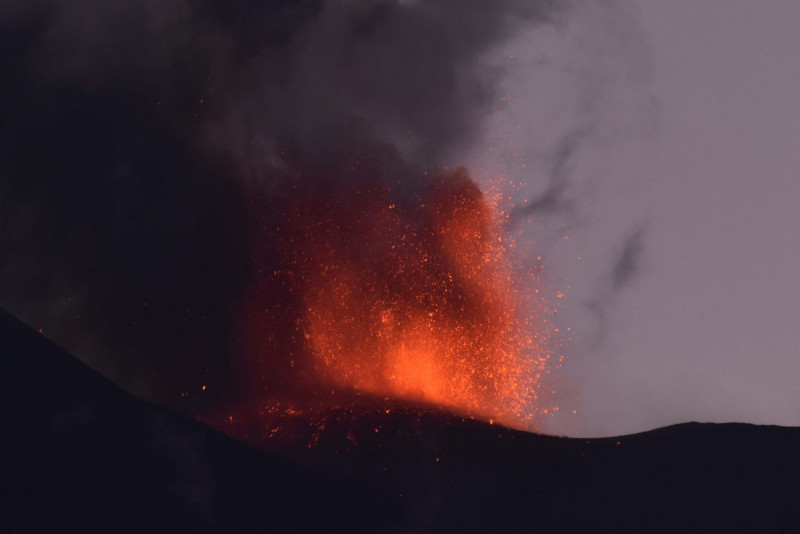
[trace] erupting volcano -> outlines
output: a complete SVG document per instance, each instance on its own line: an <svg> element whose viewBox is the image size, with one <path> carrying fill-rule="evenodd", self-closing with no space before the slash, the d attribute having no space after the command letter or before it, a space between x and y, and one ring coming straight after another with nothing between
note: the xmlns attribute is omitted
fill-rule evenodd
<svg viewBox="0 0 800 534"><path fill-rule="evenodd" d="M260 414L275 414L283 406L292 413L308 408L308 398L325 399L315 408L341 406L343 395L421 404L522 429L535 429L537 416L548 409L539 403L539 390L557 345L549 308L534 272L528 279L520 279L519 259L514 256L513 239L507 235L500 194L487 198L462 168L432 178L428 187L411 199L395 200L389 187L365 183L344 194L331 194L322 190L301 195L295 190L276 233L283 264L261 283L271 290L254 299L249 323L253 358L269 399ZM274 287L281 287L291 298L292 304L275 304ZM282 384L288 399L270 391L275 383ZM288 357L288 363L280 359L281 351ZM285 320L290 309L294 321ZM239 419L237 412L226 419Z"/></svg>

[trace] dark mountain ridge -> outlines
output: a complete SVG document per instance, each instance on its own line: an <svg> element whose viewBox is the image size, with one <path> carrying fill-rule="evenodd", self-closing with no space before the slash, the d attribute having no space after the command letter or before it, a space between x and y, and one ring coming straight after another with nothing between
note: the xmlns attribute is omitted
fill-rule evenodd
<svg viewBox="0 0 800 534"><path fill-rule="evenodd" d="M539 435L411 407L330 418L324 431L297 418L293 438L272 443L250 431L250 441L266 447L267 451L241 443L201 423L133 397L5 312L0 312L0 426L0 532L40 532L73 527L91 531L428 532L483 532L712 531L797 532L800 528L800 429L742 424L683 424L618 438L578 439ZM230 427L230 435L241 435L241 427Z"/></svg>

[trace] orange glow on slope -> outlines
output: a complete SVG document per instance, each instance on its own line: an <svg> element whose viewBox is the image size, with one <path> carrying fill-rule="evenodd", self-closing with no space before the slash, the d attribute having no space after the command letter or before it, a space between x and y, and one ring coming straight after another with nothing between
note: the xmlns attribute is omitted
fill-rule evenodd
<svg viewBox="0 0 800 534"><path fill-rule="evenodd" d="M502 234L503 214L487 199L462 169L440 179L427 195L403 208L391 202L388 190L368 186L337 200L321 196L297 205L286 217L284 236L289 266L286 277L300 301L297 326L305 352L302 374L321 389L334 389L432 404L465 415L491 419L516 428L534 429L539 385L550 358L551 335L546 304L529 297L522 287L533 293L534 280L516 280L511 251L513 243Z"/></svg>

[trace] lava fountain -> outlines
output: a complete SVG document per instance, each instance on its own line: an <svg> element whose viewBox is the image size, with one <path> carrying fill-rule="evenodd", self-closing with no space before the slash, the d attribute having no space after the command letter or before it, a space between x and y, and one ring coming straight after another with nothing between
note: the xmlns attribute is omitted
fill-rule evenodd
<svg viewBox="0 0 800 534"><path fill-rule="evenodd" d="M504 234L505 216L495 199L488 199L462 168L442 175L422 194L402 203L393 201L388 187L365 184L341 195L314 193L295 198L285 212L278 235L284 269L274 272L272 283L280 283L295 299L294 306L255 307L270 320L256 322L262 376L275 371L274 352L288 352L294 387L331 393L348 392L369 397L436 406L461 415L497 421L508 426L531 430L542 407L538 405L539 389L554 347L551 323L552 311L539 296L536 279L520 280L513 255L513 241ZM294 341L280 346L277 340L288 335Z"/></svg>

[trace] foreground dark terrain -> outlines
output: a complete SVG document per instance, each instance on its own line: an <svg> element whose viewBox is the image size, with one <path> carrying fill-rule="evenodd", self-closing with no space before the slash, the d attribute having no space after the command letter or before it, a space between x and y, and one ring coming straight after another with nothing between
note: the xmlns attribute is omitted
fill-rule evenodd
<svg viewBox="0 0 800 534"><path fill-rule="evenodd" d="M287 441L269 453L236 441L200 423L132 397L6 313L0 313L0 532L102 531L333 532L464 532L711 531L800 532L800 429L732 424L718 425L689 423L620 438L570 439L536 435L469 420L408 409L348 419L349 424Z"/></svg>

